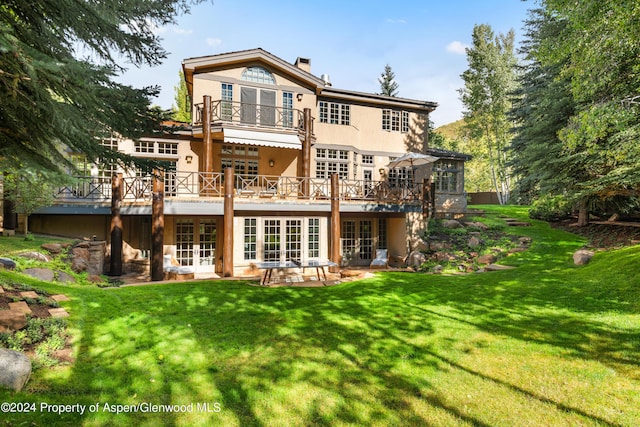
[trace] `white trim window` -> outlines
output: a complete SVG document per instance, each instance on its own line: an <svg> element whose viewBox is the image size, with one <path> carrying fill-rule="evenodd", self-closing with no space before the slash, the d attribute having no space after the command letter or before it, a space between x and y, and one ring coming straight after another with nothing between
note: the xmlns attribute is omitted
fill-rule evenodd
<svg viewBox="0 0 640 427"><path fill-rule="evenodd" d="M407 133L409 130L409 112L405 111L401 111L388 109L382 109L382 130L389 131Z"/></svg>
<svg viewBox="0 0 640 427"><path fill-rule="evenodd" d="M319 101L320 123L337 124L350 126L350 106L351 105L324 101Z"/></svg>
<svg viewBox="0 0 640 427"><path fill-rule="evenodd" d="M234 174L241 176L258 176L258 148L250 146L226 144L222 146L221 153L221 170L223 173L226 168L230 167L234 169Z"/></svg>
<svg viewBox="0 0 640 427"><path fill-rule="evenodd" d="M320 148L316 148L316 178L321 178L325 179L329 177L336 172L341 180L347 180L349 177L349 151L343 150Z"/></svg>
<svg viewBox="0 0 640 427"><path fill-rule="evenodd" d="M439 160L434 164L433 173L433 178L435 185L437 191L445 193L458 193L458 183L460 182L459 177L461 170L458 166L458 162L455 161Z"/></svg>

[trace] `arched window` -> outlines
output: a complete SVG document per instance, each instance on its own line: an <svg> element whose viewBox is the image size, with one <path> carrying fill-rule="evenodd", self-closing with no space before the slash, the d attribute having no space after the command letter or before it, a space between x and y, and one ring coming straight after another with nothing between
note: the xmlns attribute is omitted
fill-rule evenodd
<svg viewBox="0 0 640 427"><path fill-rule="evenodd" d="M242 74L242 80L247 81L266 84L275 84L275 80L273 76L269 71L262 67L256 66L245 68Z"/></svg>

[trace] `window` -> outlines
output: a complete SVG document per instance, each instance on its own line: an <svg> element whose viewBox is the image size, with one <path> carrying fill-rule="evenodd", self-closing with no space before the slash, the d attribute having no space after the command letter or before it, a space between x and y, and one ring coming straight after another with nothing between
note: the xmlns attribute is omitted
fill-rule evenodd
<svg viewBox="0 0 640 427"><path fill-rule="evenodd" d="M221 120L232 120L233 111L232 107L233 95L233 85L226 83L222 83L221 98Z"/></svg>
<svg viewBox="0 0 640 427"><path fill-rule="evenodd" d="M323 101L320 101L319 105L320 115L320 123L338 124L345 125L350 125L350 105Z"/></svg>
<svg viewBox="0 0 640 427"><path fill-rule="evenodd" d="M378 220L378 243L377 247L381 249L387 249L388 247L387 232L387 224L386 219L382 218L381 218L379 219Z"/></svg>
<svg viewBox="0 0 640 427"><path fill-rule="evenodd" d="M193 265L194 225L193 220L187 219L178 219L176 225L176 258L180 265L185 266Z"/></svg>
<svg viewBox="0 0 640 427"><path fill-rule="evenodd" d="M310 218L308 221L308 258L318 258L320 255L320 222L319 218Z"/></svg>
<svg viewBox="0 0 640 427"><path fill-rule="evenodd" d="M263 249L264 253L263 258L265 262L270 261L280 261L280 219L273 219L271 220L264 220L264 234L263 241L264 239Z"/></svg>
<svg viewBox="0 0 640 427"><path fill-rule="evenodd" d="M154 142L150 141L136 141L134 144L135 152L138 153L154 153Z"/></svg>
<svg viewBox="0 0 640 427"><path fill-rule="evenodd" d="M365 165L373 165L374 163L374 156L372 155L364 155L363 153L362 158L362 164Z"/></svg>
<svg viewBox="0 0 640 427"><path fill-rule="evenodd" d="M176 143L171 143L159 142L158 145L158 154L173 155L177 155L178 153L178 144Z"/></svg>
<svg viewBox="0 0 640 427"><path fill-rule="evenodd" d="M458 168L457 162L443 160L439 160L434 165L433 173L436 191L453 193L458 191L458 174L461 172Z"/></svg>
<svg viewBox="0 0 640 427"><path fill-rule="evenodd" d="M413 170L409 168L390 168L388 177L390 188L409 188L413 187Z"/></svg>
<svg viewBox="0 0 640 427"><path fill-rule="evenodd" d="M252 67L249 67L244 70L242 74L242 80L247 81L266 84L275 84L275 80L273 76L269 71L262 67L256 66Z"/></svg>
<svg viewBox="0 0 640 427"><path fill-rule="evenodd" d="M337 173L340 179L344 180L348 179L349 171L349 151L345 150L329 149L318 148L316 151L316 178L329 178L332 173Z"/></svg>
<svg viewBox="0 0 640 427"><path fill-rule="evenodd" d="M221 151L221 167L222 171L229 167L233 168L236 175L249 176L258 176L258 148L249 146L239 145L223 145Z"/></svg>
<svg viewBox="0 0 640 427"><path fill-rule="evenodd" d="M409 113L406 111L401 111L386 109L382 110L382 129L388 131L401 132L405 133L409 131Z"/></svg>
<svg viewBox="0 0 640 427"><path fill-rule="evenodd" d="M293 92L283 92L282 102L283 112L283 127L289 128L293 127Z"/></svg>
<svg viewBox="0 0 640 427"><path fill-rule="evenodd" d="M244 260L255 260L257 257L257 220L254 218L244 218Z"/></svg>

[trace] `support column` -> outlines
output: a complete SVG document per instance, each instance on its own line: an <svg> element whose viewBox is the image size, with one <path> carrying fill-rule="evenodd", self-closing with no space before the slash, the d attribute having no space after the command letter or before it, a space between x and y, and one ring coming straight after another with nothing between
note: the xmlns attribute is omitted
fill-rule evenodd
<svg viewBox="0 0 640 427"><path fill-rule="evenodd" d="M111 221L110 234L111 244L110 267L110 276L118 276L122 275L123 235L123 227L120 214L120 210L122 199L122 173L117 173L112 175L112 189L111 212Z"/></svg>
<svg viewBox="0 0 640 427"><path fill-rule="evenodd" d="M310 108L304 108L303 113L304 138L302 142L302 165L301 176L306 179L303 180L302 192L306 197L310 197L310 184L309 180L311 173L311 142L313 130L313 126Z"/></svg>
<svg viewBox="0 0 640 427"><path fill-rule="evenodd" d="M202 122L203 136L204 147L203 148L203 172L209 173L213 173L213 146L211 130L211 97L208 95L203 95L203 118Z"/></svg>
<svg viewBox="0 0 640 427"><path fill-rule="evenodd" d="M152 227L151 268L151 281L160 281L164 279L164 264L163 260L164 252L163 246L164 246L164 172L159 170L154 170L153 177L152 219Z"/></svg>
<svg viewBox="0 0 640 427"><path fill-rule="evenodd" d="M341 261L340 259L341 239L341 226L339 201L340 197L339 192L339 182L338 175L334 173L331 176L331 213L330 234L331 232L330 245L331 251L330 260L340 265ZM330 272L339 272L339 267L331 267Z"/></svg>
<svg viewBox="0 0 640 427"><path fill-rule="evenodd" d="M226 168L224 172L224 195L224 210L223 233L223 277L234 277L233 247L234 235L233 229L234 219L234 202L233 198L234 188L234 172L233 168Z"/></svg>

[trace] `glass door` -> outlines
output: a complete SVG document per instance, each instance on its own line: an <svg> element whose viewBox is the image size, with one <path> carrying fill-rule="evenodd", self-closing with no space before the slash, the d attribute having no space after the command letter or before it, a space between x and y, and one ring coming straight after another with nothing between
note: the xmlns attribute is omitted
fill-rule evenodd
<svg viewBox="0 0 640 427"><path fill-rule="evenodd" d="M178 219L176 223L176 258L181 266L192 267L195 273L211 273L215 272L216 243L216 219Z"/></svg>

